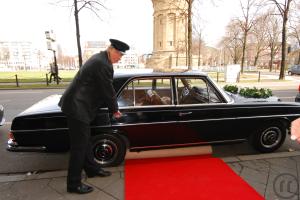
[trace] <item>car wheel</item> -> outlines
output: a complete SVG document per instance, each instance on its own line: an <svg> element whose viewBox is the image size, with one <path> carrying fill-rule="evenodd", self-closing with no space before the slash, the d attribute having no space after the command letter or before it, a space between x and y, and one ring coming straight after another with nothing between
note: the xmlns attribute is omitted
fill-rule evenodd
<svg viewBox="0 0 300 200"><path fill-rule="evenodd" d="M261 128L253 135L252 139L252 143L255 148L256 149L261 152L265 153L272 152L278 149L282 144L285 140L286 134L286 130L284 126L282 124L278 123L271 123Z"/></svg>
<svg viewBox="0 0 300 200"><path fill-rule="evenodd" d="M95 161L98 163L100 167L116 166L122 163L124 160L126 152L126 145L123 139L117 135L113 134L99 134L101 135L97 135L92 138L92 149Z"/></svg>
<svg viewBox="0 0 300 200"><path fill-rule="evenodd" d="M291 71L288 71L288 75L293 75Z"/></svg>

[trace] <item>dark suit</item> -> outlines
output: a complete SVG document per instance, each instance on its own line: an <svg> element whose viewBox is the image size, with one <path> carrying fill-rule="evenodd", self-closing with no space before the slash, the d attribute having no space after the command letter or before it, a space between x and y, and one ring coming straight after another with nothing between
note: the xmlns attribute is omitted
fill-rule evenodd
<svg viewBox="0 0 300 200"><path fill-rule="evenodd" d="M59 105L67 117L70 137L70 155L68 175L67 183L69 187L78 186L81 182L81 172L83 168L86 171L93 172L99 170L93 158L90 146L90 124L97 114L97 110L101 107L108 107L111 113L118 111L118 106L116 100L116 94L113 85L113 67L108 58L107 52L103 51L94 55L89 59L85 63L78 72L70 85L66 90L61 98Z"/></svg>

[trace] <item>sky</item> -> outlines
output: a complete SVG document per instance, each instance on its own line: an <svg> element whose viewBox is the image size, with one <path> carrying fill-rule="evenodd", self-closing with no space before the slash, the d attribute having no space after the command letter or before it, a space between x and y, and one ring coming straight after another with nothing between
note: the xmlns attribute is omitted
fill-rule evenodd
<svg viewBox="0 0 300 200"><path fill-rule="evenodd" d="M36 49L46 49L45 31L51 30L55 33L57 41L66 53L72 55L77 53L75 27L73 11L68 6L74 0L0 0L0 41L31 41ZM88 10L82 10L79 15L80 19L80 24L81 42L97 40L106 41L112 38L123 40L136 50L140 54L147 53L151 53L153 48L153 6L151 0L102 0L107 9L100 10L100 19L94 14ZM204 22L204 39L208 45L215 46L224 33L224 28L231 18L236 12L235 8L239 1L237 0L215 0L215 5L208 3L202 4L203 8L200 12Z"/></svg>

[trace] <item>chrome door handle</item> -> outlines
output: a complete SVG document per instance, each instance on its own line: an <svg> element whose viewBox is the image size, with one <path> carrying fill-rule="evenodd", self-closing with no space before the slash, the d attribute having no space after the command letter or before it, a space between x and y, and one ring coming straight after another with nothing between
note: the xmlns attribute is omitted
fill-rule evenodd
<svg viewBox="0 0 300 200"><path fill-rule="evenodd" d="M192 114L192 112L180 112L179 115L181 118L183 116Z"/></svg>

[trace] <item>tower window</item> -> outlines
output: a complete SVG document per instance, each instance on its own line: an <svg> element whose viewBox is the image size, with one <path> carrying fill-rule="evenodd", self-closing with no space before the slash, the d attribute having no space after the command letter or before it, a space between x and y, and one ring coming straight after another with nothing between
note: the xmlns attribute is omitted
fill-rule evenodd
<svg viewBox="0 0 300 200"><path fill-rule="evenodd" d="M173 46L173 42L171 41L169 41L169 46Z"/></svg>

